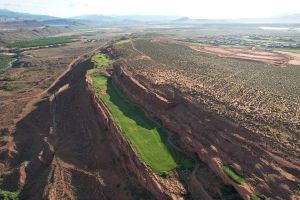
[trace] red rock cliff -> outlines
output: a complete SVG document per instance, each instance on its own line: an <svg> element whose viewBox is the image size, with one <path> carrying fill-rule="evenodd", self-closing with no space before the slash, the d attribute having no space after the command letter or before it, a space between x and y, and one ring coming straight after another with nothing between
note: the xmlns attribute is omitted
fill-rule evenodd
<svg viewBox="0 0 300 200"><path fill-rule="evenodd" d="M132 73L127 68L125 63L114 66L112 77L113 83L118 88L133 102L137 104L145 110L149 114L160 122L167 129L177 134L180 138L180 144L182 148L191 153L196 153L199 159L204 162L222 179L224 183L233 185L244 199L250 199L253 193L262 194L273 199L280 199L284 200L291 199L300 199L296 192L297 184L300 180L299 158L289 159L284 160L285 156L280 152L275 152L267 147L264 142L263 138L256 136L249 131L235 124L229 120L224 119L205 109L200 105L194 103L186 97L179 94L168 98L166 94L162 94L149 86L149 84L134 77ZM240 174L246 177L246 183L241 185L235 183L226 175L222 169L222 165L230 165Z"/></svg>

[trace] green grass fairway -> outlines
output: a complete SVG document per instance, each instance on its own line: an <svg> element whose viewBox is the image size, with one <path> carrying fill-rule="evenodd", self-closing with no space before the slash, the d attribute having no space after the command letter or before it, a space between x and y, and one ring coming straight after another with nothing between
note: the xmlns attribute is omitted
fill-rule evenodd
<svg viewBox="0 0 300 200"><path fill-rule="evenodd" d="M235 182L239 184L244 184L242 183L246 182L245 178L236 173L232 167L226 165L225 164L222 168L225 173Z"/></svg>
<svg viewBox="0 0 300 200"><path fill-rule="evenodd" d="M92 60L95 66L94 67L94 68L87 71L87 74L92 76L92 75L96 76L100 69L105 67L111 64L113 62L106 56L108 55L104 54L100 53L101 54L97 54L92 57Z"/></svg>
<svg viewBox="0 0 300 200"><path fill-rule="evenodd" d="M106 54L97 54L93 56L92 61L96 63L96 68L103 67L107 66L113 62L108 58Z"/></svg>
<svg viewBox="0 0 300 200"><path fill-rule="evenodd" d="M176 168L189 169L193 167L193 160L188 157L183 153L176 150L168 144L166 134L160 126L148 118L144 112L139 108L125 99L120 93L112 84L111 80L109 78L102 76L97 73L100 69L107 66L113 62L104 54L96 54L92 59L95 64L95 68L90 70L87 73L93 78L93 85L100 98L102 98L105 103L108 107L115 121L121 128L125 135L134 147L140 156L151 169L156 172L167 172ZM102 90L107 90L107 94L100 94Z"/></svg>
<svg viewBox="0 0 300 200"><path fill-rule="evenodd" d="M133 145L141 157L151 168L154 172L167 172L176 168L193 168L193 161L184 154L171 147L167 142L166 133L155 123L149 119L141 109L124 99L112 84L110 79L103 77L93 77L93 83L96 91L107 90L107 94L99 94L109 108L114 119L121 127L123 132Z"/></svg>

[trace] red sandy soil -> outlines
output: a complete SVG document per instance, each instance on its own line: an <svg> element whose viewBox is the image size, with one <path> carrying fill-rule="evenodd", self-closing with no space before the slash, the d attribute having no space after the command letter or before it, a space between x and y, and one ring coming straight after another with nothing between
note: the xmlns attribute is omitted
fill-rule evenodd
<svg viewBox="0 0 300 200"><path fill-rule="evenodd" d="M239 48L225 48L214 46L209 46L191 45L187 45L191 48L197 51L208 53L215 54L221 57L232 58L233 58L256 61L263 62L269 64L273 66L280 66L278 67L286 66L289 62L292 59L290 55L284 54L277 52L266 51L260 50L251 49Z"/></svg>

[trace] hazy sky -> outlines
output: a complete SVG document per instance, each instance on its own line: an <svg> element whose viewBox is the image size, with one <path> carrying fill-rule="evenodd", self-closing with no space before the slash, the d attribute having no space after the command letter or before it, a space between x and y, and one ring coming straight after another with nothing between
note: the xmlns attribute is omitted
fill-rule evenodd
<svg viewBox="0 0 300 200"><path fill-rule="evenodd" d="M244 18L267 17L277 15L285 14L300 13L300 0L0 0L0 8L4 8L12 10L40 14L45 14L54 16L67 17L85 14L119 15L130 14L136 14L169 15L185 16L193 18L212 18L216 19L227 18Z"/></svg>

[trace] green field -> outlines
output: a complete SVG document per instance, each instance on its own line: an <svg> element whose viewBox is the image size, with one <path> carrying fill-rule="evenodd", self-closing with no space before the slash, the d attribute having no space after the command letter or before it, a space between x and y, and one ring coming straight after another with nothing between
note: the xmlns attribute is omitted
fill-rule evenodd
<svg viewBox="0 0 300 200"><path fill-rule="evenodd" d="M107 66L113 62L108 58L106 54L97 54L93 56L92 61L96 64L96 68L99 68Z"/></svg>
<svg viewBox="0 0 300 200"><path fill-rule="evenodd" d="M107 77L94 75L95 69L91 72L87 72L92 76L93 81L93 85L99 95L108 107L113 117L113 118L120 127L125 135L132 144L138 153L145 162L153 171L162 173L163 172L167 172L176 168L188 169L193 167L193 161L184 154L171 147L168 143L166 134L162 128L146 116L146 115L141 109L127 101L112 84L111 80ZM103 60L107 63L104 56L97 55L93 60ZM103 67L102 63L96 62L98 67ZM102 90L107 91L107 94L99 94Z"/></svg>
<svg viewBox="0 0 300 200"><path fill-rule="evenodd" d="M131 42L131 40L129 39L124 39L126 40L121 40L115 43L118 45L125 44Z"/></svg>
<svg viewBox="0 0 300 200"><path fill-rule="evenodd" d="M224 165L222 168L225 173L235 182L239 184L242 184L246 182L245 178L241 176L237 173L236 173L232 167Z"/></svg>
<svg viewBox="0 0 300 200"><path fill-rule="evenodd" d="M273 50L283 51L295 53L300 53L300 49L298 48L276 48Z"/></svg>
<svg viewBox="0 0 300 200"><path fill-rule="evenodd" d="M14 59L12 56L8 55L0 54L0 71L5 70L7 68L8 68L10 61L11 63Z"/></svg>
<svg viewBox="0 0 300 200"><path fill-rule="evenodd" d="M72 42L79 37L76 36L62 36L58 37L50 37L38 39L31 40L27 40L17 41L7 46L10 48L28 48L33 47L46 46L62 44L63 44Z"/></svg>
<svg viewBox="0 0 300 200"><path fill-rule="evenodd" d="M97 54L92 57L92 61L94 64L95 65L93 69L88 70L88 72L87 72L89 75L96 74L99 70L100 69L103 67L110 65L112 62L107 56L106 54Z"/></svg>

